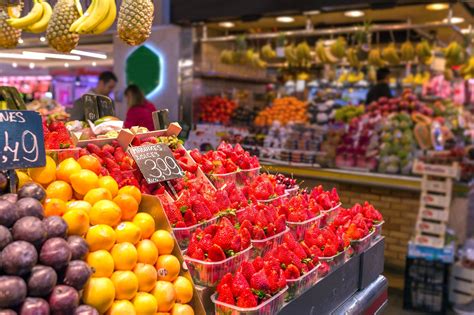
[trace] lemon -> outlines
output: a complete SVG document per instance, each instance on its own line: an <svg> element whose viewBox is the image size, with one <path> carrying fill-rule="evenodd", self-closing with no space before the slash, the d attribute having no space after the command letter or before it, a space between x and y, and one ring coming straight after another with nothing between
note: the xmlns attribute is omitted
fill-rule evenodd
<svg viewBox="0 0 474 315"><path fill-rule="evenodd" d="M68 226L68 235L77 235L81 236L86 234L89 228L89 216L84 210L80 209L72 209L64 213L63 218L66 222Z"/></svg>
<svg viewBox="0 0 474 315"><path fill-rule="evenodd" d="M155 314L157 310L157 302L155 297L151 294L143 292L139 292L132 301L137 315L155 315Z"/></svg>
<svg viewBox="0 0 474 315"><path fill-rule="evenodd" d="M32 168L28 169L28 173L32 180L42 185L46 185L52 182L56 179L56 164L54 160L54 159L49 156L46 156L46 165L43 167L36 168Z"/></svg>
<svg viewBox="0 0 474 315"><path fill-rule="evenodd" d="M83 199L90 204L93 205L99 201L104 200L112 200L112 195L109 190L108 190L104 188L93 188L86 193Z"/></svg>
<svg viewBox="0 0 474 315"><path fill-rule="evenodd" d="M92 207L90 211L90 220L92 225L101 224L105 224L113 227L117 226L120 222L121 218L121 211L119 207L113 202L109 200L102 200L95 203Z"/></svg>
<svg viewBox="0 0 474 315"><path fill-rule="evenodd" d="M82 169L79 163L73 158L68 158L59 163L59 164L56 171L56 176L58 180L61 180L70 183L70 176L75 173L79 172Z"/></svg>
<svg viewBox="0 0 474 315"><path fill-rule="evenodd" d="M115 295L115 288L113 283L110 279L105 277L99 278L91 278L87 283L84 289L82 296L83 302L97 309L98 312L102 314L109 309L112 305L114 301Z"/></svg>
<svg viewBox="0 0 474 315"><path fill-rule="evenodd" d="M122 222L116 227L115 232L117 237L116 239L116 243L129 242L133 244L137 244L140 240L141 236L141 231L139 227L133 223L131 222Z"/></svg>
<svg viewBox="0 0 474 315"><path fill-rule="evenodd" d="M115 243L116 239L115 231L109 226L104 224L100 224L91 227L88 231L85 238L87 243L88 243L89 247L92 252L102 249L109 251L111 250Z"/></svg>
<svg viewBox="0 0 474 315"><path fill-rule="evenodd" d="M113 274L114 268L114 260L112 256L108 251L104 250L99 250L88 254L86 260L88 264L93 270L92 277L109 277Z"/></svg>
<svg viewBox="0 0 474 315"><path fill-rule="evenodd" d="M78 193L82 195L84 195L90 190L98 187L98 178L97 174L89 170L83 169L71 175L70 178L71 184L73 189Z"/></svg>
<svg viewBox="0 0 474 315"><path fill-rule="evenodd" d="M130 300L134 298L138 290L139 286L137 276L131 271L115 271L111 277L112 282L114 283L116 295L115 299L123 299Z"/></svg>
<svg viewBox="0 0 474 315"><path fill-rule="evenodd" d="M114 245L111 252L113 259L115 263L115 270L132 270L136 266L137 262L137 251L134 245L127 242Z"/></svg>

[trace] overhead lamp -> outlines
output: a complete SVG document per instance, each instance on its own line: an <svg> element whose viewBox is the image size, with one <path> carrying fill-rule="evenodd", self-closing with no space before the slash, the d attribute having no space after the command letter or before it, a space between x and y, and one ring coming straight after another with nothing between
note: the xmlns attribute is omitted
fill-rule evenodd
<svg viewBox="0 0 474 315"><path fill-rule="evenodd" d="M464 34L468 34L472 32L474 32L474 30L469 28L463 28L465 29L461 29L461 33Z"/></svg>
<svg viewBox="0 0 474 315"><path fill-rule="evenodd" d="M34 69L35 67L35 63L30 63L29 66L30 69Z"/></svg>
<svg viewBox="0 0 474 315"><path fill-rule="evenodd" d="M45 60L45 56L41 56L25 55L14 53L0 53L0 58L9 59L13 59L32 60Z"/></svg>
<svg viewBox="0 0 474 315"><path fill-rule="evenodd" d="M307 15L317 15L321 13L321 11L317 10L314 10L310 11L306 11L302 14Z"/></svg>
<svg viewBox="0 0 474 315"><path fill-rule="evenodd" d="M231 28L235 27L235 23L228 21L223 21L225 22L220 22L217 24L221 27L227 28Z"/></svg>
<svg viewBox="0 0 474 315"><path fill-rule="evenodd" d="M434 3L426 5L426 9L428 10L435 11L445 10L449 8L449 4L447 3Z"/></svg>
<svg viewBox="0 0 474 315"><path fill-rule="evenodd" d="M92 66L95 67L97 66L97 64L94 60L94 62L92 62Z"/></svg>
<svg viewBox="0 0 474 315"><path fill-rule="evenodd" d="M41 36L39 40L41 41L39 42L45 42L46 40L47 39L43 36Z"/></svg>
<svg viewBox="0 0 474 315"><path fill-rule="evenodd" d="M443 21L443 23L447 23L456 24L462 23L464 22L464 18L460 17L451 17L451 19L445 18Z"/></svg>
<svg viewBox="0 0 474 315"><path fill-rule="evenodd" d="M15 68L19 67L18 66L18 64L14 62L13 64L12 62L12 67Z"/></svg>
<svg viewBox="0 0 474 315"><path fill-rule="evenodd" d="M23 44L24 42L25 41L21 38L18 39L18 44Z"/></svg>
<svg viewBox="0 0 474 315"><path fill-rule="evenodd" d="M22 51L23 55L28 56L37 56L46 58L51 59L57 59L70 60L74 60L78 61L82 59L80 58L82 57L63 54L45 53L40 52Z"/></svg>
<svg viewBox="0 0 474 315"><path fill-rule="evenodd" d="M289 16L278 16L280 17L276 17L276 21L282 23L291 23L295 21L295 19L293 17Z"/></svg>
<svg viewBox="0 0 474 315"><path fill-rule="evenodd" d="M65 63L64 66L65 68L69 68L69 63Z"/></svg>
<svg viewBox="0 0 474 315"><path fill-rule="evenodd" d="M71 52L71 54L88 57L100 59L107 59L107 55L102 53L98 53L85 51L73 49Z"/></svg>
<svg viewBox="0 0 474 315"><path fill-rule="evenodd" d="M362 11L358 10L352 10L344 12L344 15L347 17L351 17L355 18L364 16L366 14Z"/></svg>

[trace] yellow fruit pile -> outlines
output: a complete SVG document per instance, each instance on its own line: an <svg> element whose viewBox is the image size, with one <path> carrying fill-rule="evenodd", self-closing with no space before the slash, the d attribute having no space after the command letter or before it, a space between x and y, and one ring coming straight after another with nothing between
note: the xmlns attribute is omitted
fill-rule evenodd
<svg viewBox="0 0 474 315"><path fill-rule="evenodd" d="M180 261L172 253L175 242L173 236L166 230L155 230L155 220L150 214L138 211L142 196L140 190L134 186L125 186L119 189L116 181L110 176L99 177L94 170L97 166L88 159L82 163L71 158L63 161L58 165L48 156L46 167L29 170L28 175L35 181L41 180L41 184L46 187L47 198L44 204L46 216L61 215L68 225L68 235L78 235L84 237L89 246L89 253L85 259L93 271L92 277L86 285L83 292L83 301L97 309L101 314L116 315L121 314L154 315L158 312L170 312L166 314L194 314L192 307L186 304L190 302L193 296L193 286L191 281L180 275Z"/></svg>
<svg viewBox="0 0 474 315"><path fill-rule="evenodd" d="M300 101L294 97L285 97L283 98L278 98L274 100L272 106L265 109L259 113L255 119L255 124L258 126L269 126L277 121L284 125L288 124L289 122L300 123L304 123L308 122L308 115L307 111L308 103Z"/></svg>

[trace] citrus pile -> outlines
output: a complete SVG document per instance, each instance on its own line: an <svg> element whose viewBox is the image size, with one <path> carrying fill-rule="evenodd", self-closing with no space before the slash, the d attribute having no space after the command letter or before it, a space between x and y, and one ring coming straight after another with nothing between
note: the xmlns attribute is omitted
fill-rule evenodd
<svg viewBox="0 0 474 315"><path fill-rule="evenodd" d="M173 236L166 230L155 230L155 222L152 216L143 212L138 212L142 196L140 190L134 186L125 186L119 189L117 182L110 176L98 176L100 162L92 156L83 156L77 160L69 158L56 165L55 161L48 156L45 167L28 170L28 175L24 174L23 182L32 180L41 184L46 188L47 199L44 203L45 216L62 216L68 225L68 234L83 236L90 247L86 260L93 271L92 277L86 285L83 292L84 303L94 306L99 312L114 315L120 314L137 315L173 314L178 315L194 314L192 307L188 305L193 296L193 286L191 281L180 275L180 262L172 253L175 242Z"/></svg>

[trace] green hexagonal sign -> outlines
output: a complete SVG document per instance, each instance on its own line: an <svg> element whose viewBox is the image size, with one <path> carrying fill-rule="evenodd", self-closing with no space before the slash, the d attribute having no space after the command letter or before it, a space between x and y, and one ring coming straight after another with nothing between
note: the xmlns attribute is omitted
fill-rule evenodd
<svg viewBox="0 0 474 315"><path fill-rule="evenodd" d="M162 61L160 56L146 46L144 45L135 50L134 52L129 55L126 61L126 80L127 84L134 84L139 86L145 95L147 95L156 89L159 85L162 79L161 77Z"/></svg>

